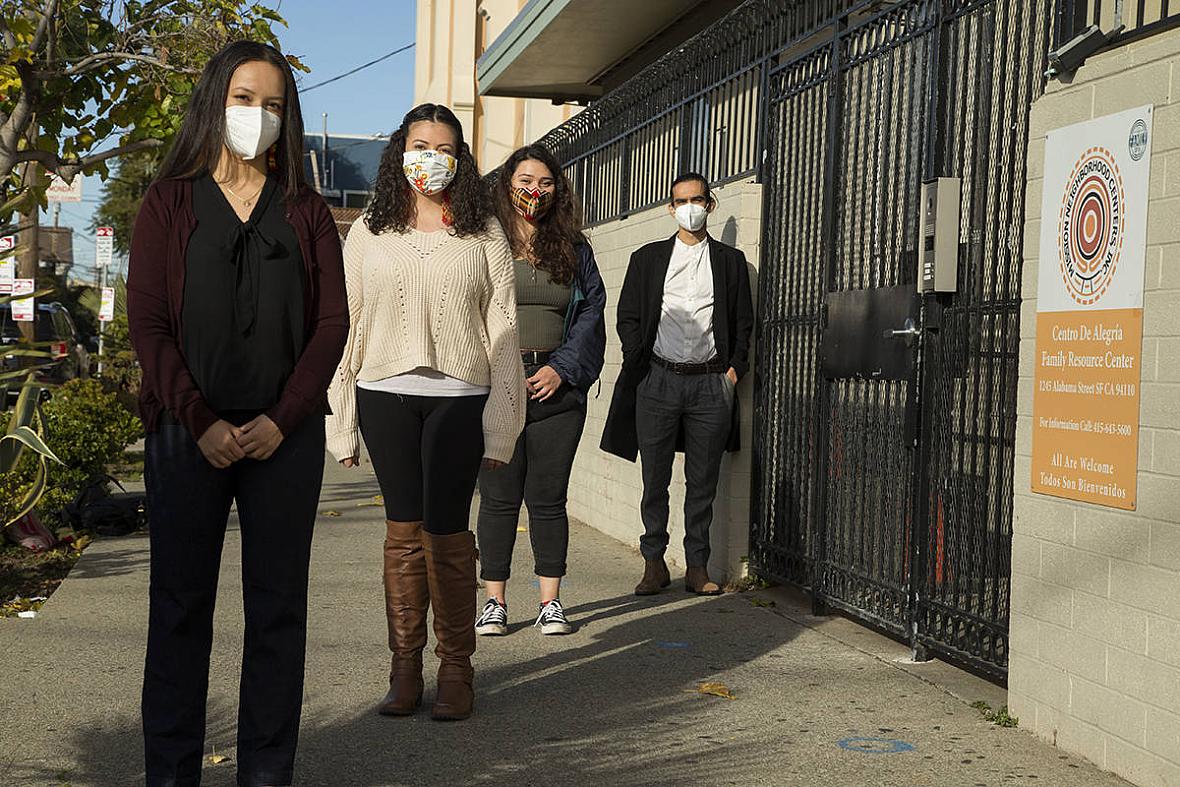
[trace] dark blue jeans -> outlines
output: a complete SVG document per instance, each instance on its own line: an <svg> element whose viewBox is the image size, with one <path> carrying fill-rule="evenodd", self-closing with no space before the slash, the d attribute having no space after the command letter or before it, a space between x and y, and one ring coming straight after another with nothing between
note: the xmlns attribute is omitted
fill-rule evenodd
<svg viewBox="0 0 1180 787"><path fill-rule="evenodd" d="M579 394L565 385L549 401L528 401L525 428L517 443L513 459L507 466L480 473L480 505L477 527L482 579L486 581L508 581L522 501L529 511L529 534L534 556L534 571L540 577L562 577L566 574L569 531L567 508L568 489L572 468L586 418L586 404Z"/></svg>
<svg viewBox="0 0 1180 787"><path fill-rule="evenodd" d="M142 700L147 785L199 785L205 736L208 677L220 559L231 503L237 502L241 531L245 636L238 719L238 784L243 785L288 785L292 782L303 689L310 549L325 460L323 418L309 416L265 463L246 459L220 471L209 464L184 426L163 425L146 439L145 469L150 517L151 562L149 628Z"/></svg>

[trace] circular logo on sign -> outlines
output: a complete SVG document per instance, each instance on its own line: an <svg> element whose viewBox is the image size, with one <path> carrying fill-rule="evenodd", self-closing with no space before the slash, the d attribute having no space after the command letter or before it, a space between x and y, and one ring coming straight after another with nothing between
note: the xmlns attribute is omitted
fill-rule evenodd
<svg viewBox="0 0 1180 787"><path fill-rule="evenodd" d="M1140 161L1147 150L1148 134L1147 125L1144 119L1141 118L1134 121L1128 140L1128 148L1129 154L1133 161Z"/></svg>
<svg viewBox="0 0 1180 787"><path fill-rule="evenodd" d="M1124 229L1123 222L1124 190L1120 172L1111 152L1103 147L1092 147L1081 155L1068 179L1060 214L1058 231L1060 268L1067 290L1076 303L1087 305L1097 302L1109 288L1115 274L1123 243Z"/></svg>

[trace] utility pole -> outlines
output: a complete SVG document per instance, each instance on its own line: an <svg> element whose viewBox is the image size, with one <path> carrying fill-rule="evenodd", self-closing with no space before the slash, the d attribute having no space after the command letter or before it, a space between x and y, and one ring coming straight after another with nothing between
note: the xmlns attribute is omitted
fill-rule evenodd
<svg viewBox="0 0 1180 787"><path fill-rule="evenodd" d="M22 251L17 264L17 279L31 279L36 281L39 266L40 248L40 204L34 201L24 220L25 227L20 232ZM27 188L33 189L38 185L39 169L37 162L27 162L24 180ZM35 338L36 312L34 312L34 320L30 322L21 322L17 324L25 341L33 342ZM29 132L30 143L35 144L36 138L37 121L34 119Z"/></svg>
<svg viewBox="0 0 1180 787"><path fill-rule="evenodd" d="M106 321L113 316L101 307L106 303L108 272L113 262L113 228L108 226L97 227L95 239L96 245L96 266L99 270L100 280L100 289L99 340L98 349L99 359L97 368L100 376L104 367L104 338Z"/></svg>
<svg viewBox="0 0 1180 787"><path fill-rule="evenodd" d="M104 340L105 326L106 322L100 320L99 325L98 350L98 357L97 371L100 377L102 375L104 366ZM107 285L107 273L109 265L103 265L100 269L100 286L99 293L101 301Z"/></svg>

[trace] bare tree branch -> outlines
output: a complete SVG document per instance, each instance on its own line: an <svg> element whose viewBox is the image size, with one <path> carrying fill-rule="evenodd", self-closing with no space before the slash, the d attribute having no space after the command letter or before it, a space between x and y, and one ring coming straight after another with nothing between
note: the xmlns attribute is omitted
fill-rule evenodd
<svg viewBox="0 0 1180 787"><path fill-rule="evenodd" d="M47 171L56 174L64 180L69 181L90 167L109 159L159 147L164 143L159 140L144 140L126 144L110 150L77 159L63 159L51 152L32 149L22 150L16 153L13 161L14 165L25 162L37 162Z"/></svg>
<svg viewBox="0 0 1180 787"><path fill-rule="evenodd" d="M15 38L2 15L0 15L0 41L2 41L6 49L10 50L16 47L16 43Z"/></svg>
<svg viewBox="0 0 1180 787"><path fill-rule="evenodd" d="M32 42L30 49L34 53L39 52L45 42L51 23L55 19L59 0L46 0L44 9Z"/></svg>
<svg viewBox="0 0 1180 787"><path fill-rule="evenodd" d="M81 58L69 67L59 71L40 70L34 73L41 79L47 79L60 76L71 77L90 71L112 61L127 62L138 62L154 66L173 73L194 74L200 74L199 70L172 66L156 57L120 51L97 53Z"/></svg>

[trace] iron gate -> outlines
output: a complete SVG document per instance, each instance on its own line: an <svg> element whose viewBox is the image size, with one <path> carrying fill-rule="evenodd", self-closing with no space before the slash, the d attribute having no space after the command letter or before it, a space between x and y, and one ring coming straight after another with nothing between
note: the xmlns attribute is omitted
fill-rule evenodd
<svg viewBox="0 0 1180 787"><path fill-rule="evenodd" d="M813 49L778 57L765 73L763 101L766 146L754 458L750 564L756 573L806 586L816 599L911 641L917 651L936 650L998 677L1006 673L1009 574L1027 123L1030 105L1041 90L1052 0L903 0L872 4L858 15L845 15ZM915 294L920 181L935 176L957 176L962 182L957 293L917 298ZM918 334L884 337L881 327L911 318ZM853 352L875 362L849 367L849 335L865 342ZM905 362L877 363L885 355Z"/></svg>

